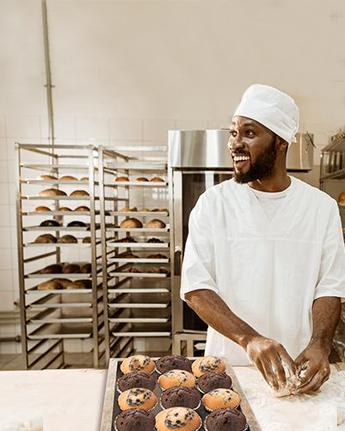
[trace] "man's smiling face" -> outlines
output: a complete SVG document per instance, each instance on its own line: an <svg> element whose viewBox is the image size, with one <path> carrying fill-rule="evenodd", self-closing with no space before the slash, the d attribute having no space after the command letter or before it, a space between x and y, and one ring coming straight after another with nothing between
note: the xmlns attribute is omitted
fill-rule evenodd
<svg viewBox="0 0 345 431"><path fill-rule="evenodd" d="M240 183L245 183L270 177L273 171L277 156L276 141L276 135L264 126L256 121L245 117L237 116L233 118L230 128L229 148L234 162L234 180Z"/></svg>

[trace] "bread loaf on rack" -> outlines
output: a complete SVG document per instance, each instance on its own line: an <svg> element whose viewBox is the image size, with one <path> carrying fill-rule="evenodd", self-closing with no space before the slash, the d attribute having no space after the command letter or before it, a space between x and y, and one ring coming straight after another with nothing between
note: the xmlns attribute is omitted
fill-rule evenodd
<svg viewBox="0 0 345 431"><path fill-rule="evenodd" d="M39 236L33 241L36 243L55 243L57 242L57 238L50 234L44 234Z"/></svg>
<svg viewBox="0 0 345 431"><path fill-rule="evenodd" d="M84 196L82 197L86 196L85 197L89 196L89 193L87 191L83 190L73 190L75 191L71 192L69 196L73 197Z"/></svg>
<svg viewBox="0 0 345 431"><path fill-rule="evenodd" d="M64 191L57 189L49 188L51 189L46 189L39 192L39 196L45 197L62 196L67 196L67 195Z"/></svg>
<svg viewBox="0 0 345 431"><path fill-rule="evenodd" d="M135 218L130 218L123 220L120 225L120 228L142 228L143 226L141 221Z"/></svg>

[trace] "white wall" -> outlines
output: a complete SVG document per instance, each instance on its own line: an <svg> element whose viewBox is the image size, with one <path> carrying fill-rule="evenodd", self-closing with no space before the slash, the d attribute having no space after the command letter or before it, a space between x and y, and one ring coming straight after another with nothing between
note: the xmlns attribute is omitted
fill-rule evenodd
<svg viewBox="0 0 345 431"><path fill-rule="evenodd" d="M328 137L345 124L345 4L343 0L316 1L312 0L241 0L150 0L105 1L71 0L48 0L49 23L56 123L56 142L97 142L109 144L160 144L165 142L168 128L200 128L225 126L244 89L253 82L267 83L285 90L295 98L301 109L301 131L314 132L317 147L325 146ZM14 141L29 142L46 142L48 136L46 110L44 65L40 0L0 0L0 292L0 310L10 310L18 294L16 264L14 158Z"/></svg>

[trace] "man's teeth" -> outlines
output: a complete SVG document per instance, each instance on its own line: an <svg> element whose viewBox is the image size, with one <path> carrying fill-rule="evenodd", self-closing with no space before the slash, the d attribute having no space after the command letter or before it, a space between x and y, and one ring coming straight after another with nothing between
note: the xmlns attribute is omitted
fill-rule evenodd
<svg viewBox="0 0 345 431"><path fill-rule="evenodd" d="M244 161L249 160L249 157L247 156L234 156L234 161L236 162L240 161Z"/></svg>

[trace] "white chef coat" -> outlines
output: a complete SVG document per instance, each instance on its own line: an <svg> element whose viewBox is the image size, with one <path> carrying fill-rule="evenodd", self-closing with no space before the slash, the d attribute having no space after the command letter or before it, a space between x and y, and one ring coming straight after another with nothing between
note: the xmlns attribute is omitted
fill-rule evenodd
<svg viewBox="0 0 345 431"><path fill-rule="evenodd" d="M312 334L312 304L315 299L324 296L345 297L345 252L338 207L336 201L323 192L291 176L291 184L271 219L267 216L254 191L246 184L240 184L231 179L208 189L201 196L190 214L189 225L189 234L186 244L182 269L181 298L188 292L200 289L214 290L225 301L233 312L263 335L281 342L293 359L307 346ZM244 350L238 345L209 327L205 354L213 354L226 358L234 365L249 365L249 360Z"/></svg>

